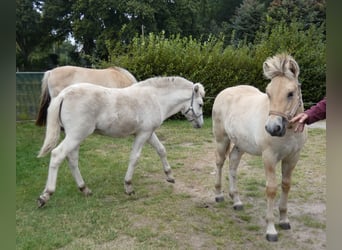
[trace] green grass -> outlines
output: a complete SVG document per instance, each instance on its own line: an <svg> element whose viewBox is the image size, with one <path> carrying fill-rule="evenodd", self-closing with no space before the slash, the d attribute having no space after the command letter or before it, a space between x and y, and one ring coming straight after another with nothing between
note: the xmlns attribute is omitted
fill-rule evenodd
<svg viewBox="0 0 342 250"><path fill-rule="evenodd" d="M83 197L77 188L66 163L61 164L59 171L56 191L44 208L38 210L36 200L44 188L48 171L49 156L42 158L36 157L44 139L45 129L36 127L33 122L17 122L16 192L16 249L94 249L98 248L115 249L248 249L274 249L264 239L265 224L264 219L266 206L264 193L265 187L264 172L260 158L245 155L242 160L248 164L239 168L239 187L244 207L244 211L234 211L231 200L227 197L228 181L224 177L225 202L215 204L214 197L215 166L214 145L210 119L206 119L203 129L193 129L187 121L166 121L156 133L166 148L169 162L174 172L176 184L166 182L159 157L149 145L145 145L133 177L133 183L136 194L128 197L124 192L123 182L126 171L133 138L111 138L93 134L82 143L80 151L80 170L87 184L94 194L90 197ZM303 157L294 172L293 179L294 184L290 193L289 206L298 206L320 202L325 203L325 130L310 130L308 142L303 151ZM296 235L301 230L305 231L307 227L317 230L325 230L325 217L321 220L317 220L310 214L304 211L289 218L299 225L290 231L280 231L280 240L272 246L289 249L309 249L316 244L315 239L310 243L300 241ZM226 177L227 171L226 165L224 172Z"/></svg>

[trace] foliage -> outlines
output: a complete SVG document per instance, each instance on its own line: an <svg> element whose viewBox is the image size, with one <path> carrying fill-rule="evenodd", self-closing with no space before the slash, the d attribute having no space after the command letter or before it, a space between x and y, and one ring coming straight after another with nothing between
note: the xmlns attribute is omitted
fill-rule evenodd
<svg viewBox="0 0 342 250"><path fill-rule="evenodd" d="M325 74L326 66L325 57L326 47L325 22L326 0L299 1L287 0L260 1L250 0L213 1L205 0L154 1L146 0L140 1L106 0L102 1L80 0L74 1L62 0L54 1L50 0L40 1L17 0L17 29L16 54L19 69L46 69L57 65L70 64L90 67L102 67L115 64L127 68L140 80L157 75L181 75L193 81L201 81L207 88L207 97L206 114L210 113L213 98L225 87L241 84L252 84L263 91L267 83L262 74L262 63L268 57L280 52L288 52L294 56L301 68L300 80L303 84L303 97L305 102L312 103L316 102L325 95ZM74 37L75 45L71 45L65 38Z"/></svg>
<svg viewBox="0 0 342 250"><path fill-rule="evenodd" d="M16 0L16 54L17 67L24 69L29 65L29 60L30 52L36 49L43 34L43 30L41 28L41 21L40 16L38 12L34 10L34 4L39 1L23 0Z"/></svg>
<svg viewBox="0 0 342 250"><path fill-rule="evenodd" d="M236 10L236 14L232 17L231 21L232 25L232 29L234 30L235 34L234 38L238 41L245 39L247 42L253 42L256 33L260 28L260 24L262 19L265 12L265 5L257 0L244 0L240 7Z"/></svg>
<svg viewBox="0 0 342 250"><path fill-rule="evenodd" d="M205 113L210 115L212 104L216 95L223 89L229 86L245 83L253 83L256 78L253 74L260 75L260 69L255 68L255 63L249 55L250 49L247 45L241 45L237 48L232 46L224 47L224 37L218 38L212 36L203 42L191 37L172 36L167 38L164 33L157 35L151 33L146 37L142 37L136 36L131 44L126 49L126 54L117 54L118 48L112 48L111 53L110 61L101 65L102 68L111 65L120 65L133 72L136 78L140 80L155 76L178 75L182 76L194 82L201 82L206 88L206 97Z"/></svg>
<svg viewBox="0 0 342 250"><path fill-rule="evenodd" d="M280 22L284 22L288 24L294 21L299 22L305 24L303 28L308 29L312 25L319 27L325 25L326 15L326 0L273 0L270 4L267 12L265 21L264 25L266 28L271 27Z"/></svg>
<svg viewBox="0 0 342 250"><path fill-rule="evenodd" d="M74 1L64 0L16 0L17 4L17 60L19 69L41 68L41 70L62 64L66 61L77 63L81 66L91 66L102 60L108 60L109 54L107 46L110 42L112 47L118 43L129 44L137 34L146 35L144 34L165 32L165 36L169 37L178 34L182 37L191 37L205 41L211 36L220 37L220 33L226 37L225 46L234 41L235 45L243 41L252 42L258 29L266 31L275 26L279 21L284 20L288 24L294 20L305 24L305 30L312 25L319 27L325 23L326 0L299 1L285 0L264 0L260 1L250 0L219 0L215 1L205 0L198 1L192 0L165 1L161 0L152 1L148 0L137 1L133 0L105 0L101 1L81 0ZM58 46L72 38L76 44L72 50L68 52L70 59L60 61L59 54L54 51L54 47ZM51 57L57 57L57 62L49 62L38 53L55 54ZM78 54L77 58L73 61L74 54ZM41 65L48 64L45 68ZM34 62L31 58L35 58Z"/></svg>
<svg viewBox="0 0 342 250"><path fill-rule="evenodd" d="M264 91L268 81L263 77L262 64L266 58L277 53L286 52L290 53L298 63L301 69L300 78L304 102L308 104L314 103L325 96L326 45L323 40L322 28L317 28L313 26L307 30L301 29L302 24L293 22L289 25L281 22L267 33L259 33L253 45L240 42L237 46L232 45L224 46L224 37L217 38L213 36L204 41L190 37L172 36L168 38L162 33L158 35L151 33L146 37L136 36L130 45L123 48L120 44L110 50L110 60L101 64L101 68L111 65L120 65L130 70L140 80L155 76L174 75L180 75L194 82L200 82L204 84L207 94L205 109L205 114L210 115L214 97L224 88L241 84L250 84Z"/></svg>
<svg viewBox="0 0 342 250"><path fill-rule="evenodd" d="M292 55L298 63L300 68L300 72L299 79L302 84L302 92L304 101L310 105L318 101L324 97L326 93L325 87L326 85L326 44L324 40L324 27L320 27L310 26L306 31L303 27L304 23L293 22L287 25L285 22L281 22L268 32L258 33L255 43L255 60L261 62L265 55L271 55L282 52L286 52Z"/></svg>

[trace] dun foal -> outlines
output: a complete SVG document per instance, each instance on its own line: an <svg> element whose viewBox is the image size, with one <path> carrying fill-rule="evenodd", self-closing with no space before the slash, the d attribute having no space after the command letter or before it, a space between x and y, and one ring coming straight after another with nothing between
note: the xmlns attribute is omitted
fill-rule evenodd
<svg viewBox="0 0 342 250"><path fill-rule="evenodd" d="M287 203L291 182L291 174L299 159L300 151L304 145L306 138L306 130L302 133L295 133L294 128L289 124L289 120L298 113L303 111L303 105L300 86L298 81L299 67L297 63L290 55L281 54L267 59L263 65L264 75L271 80L266 89L266 94L251 86L241 85L225 89L215 99L212 112L213 124L213 131L216 142L216 162L217 168L216 187L216 201L222 201L224 197L222 191L222 168L228 154L229 156L229 194L233 201L233 209L242 209L243 205L240 199L237 186L237 170L241 157L245 152L254 155L261 155L265 167L267 204L266 217L267 226L266 231L266 238L270 241L278 241L278 234L274 225L274 216L273 211L277 189L276 170L277 163L281 160L282 184L282 191L279 204L280 220L279 226L283 229L291 229L287 213Z"/></svg>

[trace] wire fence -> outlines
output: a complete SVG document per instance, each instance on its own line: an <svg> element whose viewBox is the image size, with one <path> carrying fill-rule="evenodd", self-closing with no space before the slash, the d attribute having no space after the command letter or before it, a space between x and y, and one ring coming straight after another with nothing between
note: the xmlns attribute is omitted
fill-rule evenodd
<svg viewBox="0 0 342 250"><path fill-rule="evenodd" d="M41 90L41 81L45 72L17 72L16 75L16 120L32 120L36 119L36 114L37 116L39 106Z"/></svg>

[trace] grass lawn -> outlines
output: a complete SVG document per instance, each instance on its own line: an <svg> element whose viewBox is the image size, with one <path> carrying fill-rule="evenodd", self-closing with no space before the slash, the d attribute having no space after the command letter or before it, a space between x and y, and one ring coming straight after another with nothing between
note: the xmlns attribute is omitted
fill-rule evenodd
<svg viewBox="0 0 342 250"><path fill-rule="evenodd" d="M33 122L18 122L16 130L17 141L16 164L16 249L245 249L326 249L325 223L326 183L325 169L326 131L322 129L309 129L309 137L293 175L293 183L289 197L289 218L293 229L286 231L279 230L279 242L269 244L265 239L265 214L266 208L264 171L260 157L244 155L239 170L239 187L242 201L245 206L243 211L234 211L228 195L227 162L224 171L224 190L226 195L224 203L215 203L214 187L215 169L214 144L210 119L205 119L204 128L194 130L189 122L183 121L166 121L157 131L157 135L166 148L169 162L176 180L175 184L166 182L159 157L150 145L145 144L133 177L135 195L127 196L124 192L124 178L127 168L133 137L116 139L93 134L82 143L80 151L80 170L86 183L93 192L93 196L85 197L78 190L66 162L60 166L56 191L44 208L38 210L36 200L44 188L48 171L49 156L42 158L36 157L44 139L45 128L36 127ZM278 173L280 181L280 167ZM275 210L276 217L279 211Z"/></svg>

